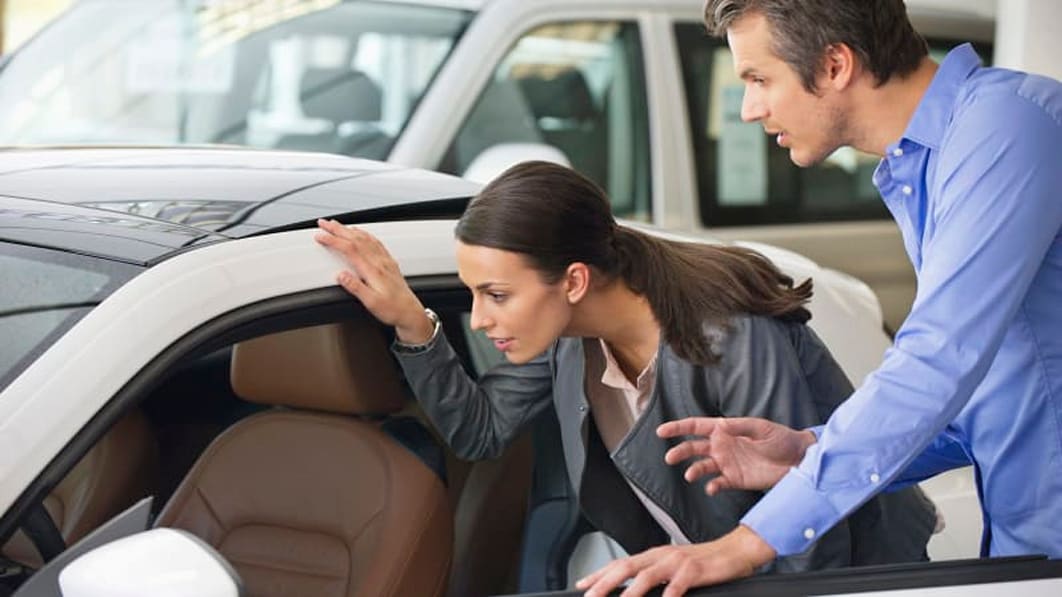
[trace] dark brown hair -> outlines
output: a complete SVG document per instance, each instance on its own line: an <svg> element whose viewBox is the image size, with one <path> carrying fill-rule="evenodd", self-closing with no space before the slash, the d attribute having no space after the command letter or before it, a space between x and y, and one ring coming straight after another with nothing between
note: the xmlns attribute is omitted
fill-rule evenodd
<svg viewBox="0 0 1062 597"><path fill-rule="evenodd" d="M810 279L794 288L793 281L758 252L739 247L665 240L616 223L604 192L592 181L571 169L546 162L525 162L510 168L485 187L471 202L456 227L456 237L460 242L523 254L549 284L560 280L571 263L585 263L610 280L621 279L633 292L646 297L666 341L678 356L701 365L718 362L702 326L712 324L726 327L733 316L745 313L805 322L811 317L804 305L813 293Z"/></svg>
<svg viewBox="0 0 1062 597"><path fill-rule="evenodd" d="M772 51L796 71L807 91L816 92L815 77L822 72L825 50L831 45L841 43L847 45L874 76L879 86L895 76L902 77L913 72L928 53L927 42L914 29L908 18L903 0L707 0L704 10L705 24L710 34L722 37L733 23L749 14L758 13L765 16L772 35Z"/></svg>

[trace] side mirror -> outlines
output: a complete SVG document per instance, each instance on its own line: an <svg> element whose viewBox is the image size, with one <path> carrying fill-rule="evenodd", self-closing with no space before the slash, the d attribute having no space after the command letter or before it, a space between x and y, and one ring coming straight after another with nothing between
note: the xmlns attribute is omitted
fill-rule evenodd
<svg viewBox="0 0 1062 597"><path fill-rule="evenodd" d="M466 179L475 182L486 184L511 166L524 161L537 160L551 162L570 167L571 163L567 156L560 150L553 146L542 143L499 143L491 146L479 153L468 166L462 176Z"/></svg>
<svg viewBox="0 0 1062 597"><path fill-rule="evenodd" d="M242 593L242 584L237 574L213 548L187 532L170 528L158 528L123 538L94 549L71 562L58 576L62 597L131 597L149 595L156 597L173 597L194 595L200 597L239 597Z"/></svg>

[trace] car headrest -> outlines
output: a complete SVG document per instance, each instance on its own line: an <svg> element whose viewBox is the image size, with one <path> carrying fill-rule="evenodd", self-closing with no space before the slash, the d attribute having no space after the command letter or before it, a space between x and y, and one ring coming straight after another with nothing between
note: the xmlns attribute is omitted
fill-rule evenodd
<svg viewBox="0 0 1062 597"><path fill-rule="evenodd" d="M307 68L300 81L300 100L303 112L308 117L329 120L337 123L348 121L378 121L382 115L382 92L378 85L365 73L347 68Z"/></svg>
<svg viewBox="0 0 1062 597"><path fill-rule="evenodd" d="M533 112L537 118L549 117L563 119L574 119L579 120L591 118L596 114L596 107L588 84L581 72L573 68L568 68L555 72L536 72L521 76L517 80Z"/></svg>
<svg viewBox="0 0 1062 597"><path fill-rule="evenodd" d="M236 344L232 352L230 377L232 386L237 395L248 401L263 404L354 415L379 415L392 413L403 408L406 398L405 386L391 355L380 325L374 319L362 318L357 320L309 327L264 336Z"/></svg>

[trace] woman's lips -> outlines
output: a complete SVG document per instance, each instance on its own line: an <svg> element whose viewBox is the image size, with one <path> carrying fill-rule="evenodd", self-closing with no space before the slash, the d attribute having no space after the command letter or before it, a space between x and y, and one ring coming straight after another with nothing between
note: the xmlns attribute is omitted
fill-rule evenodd
<svg viewBox="0 0 1062 597"><path fill-rule="evenodd" d="M513 342L514 341L510 338L506 339L493 339L493 342L497 350L501 352L507 352L510 348Z"/></svg>

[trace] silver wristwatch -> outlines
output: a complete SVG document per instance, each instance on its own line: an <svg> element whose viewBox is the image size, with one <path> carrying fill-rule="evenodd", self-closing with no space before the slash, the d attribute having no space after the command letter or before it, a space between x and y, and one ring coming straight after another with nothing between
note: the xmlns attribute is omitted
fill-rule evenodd
<svg viewBox="0 0 1062 597"><path fill-rule="evenodd" d="M404 354L416 354L424 352L430 349L435 343L440 331L441 325L438 315L431 308L425 308L425 313L428 318L433 323L433 329L431 335L425 342L417 344L411 344L402 342L396 337L393 344L393 351Z"/></svg>

